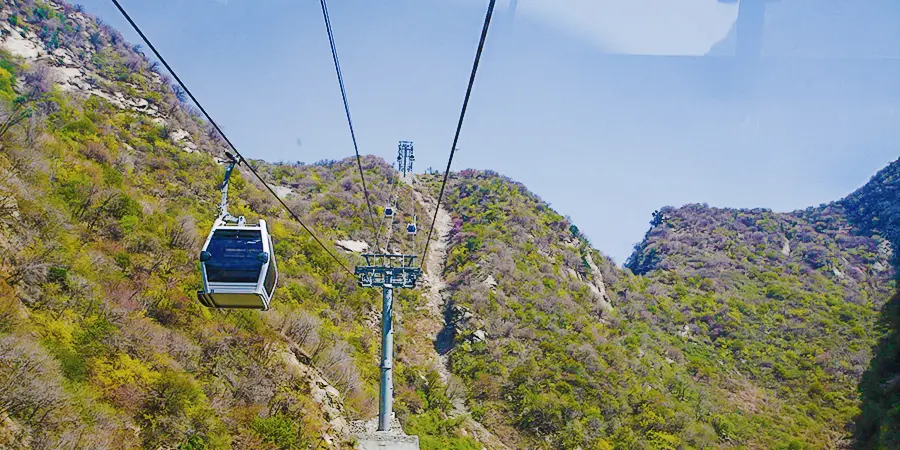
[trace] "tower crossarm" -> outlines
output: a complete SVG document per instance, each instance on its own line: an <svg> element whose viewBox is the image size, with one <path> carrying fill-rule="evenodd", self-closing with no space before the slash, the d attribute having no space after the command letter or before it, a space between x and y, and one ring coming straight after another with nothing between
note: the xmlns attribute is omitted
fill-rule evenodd
<svg viewBox="0 0 900 450"><path fill-rule="evenodd" d="M366 265L356 266L355 273L360 287L383 287L387 285L396 288L415 288L418 280L422 273L420 268L412 267L416 257L411 255L381 254L365 254Z"/></svg>

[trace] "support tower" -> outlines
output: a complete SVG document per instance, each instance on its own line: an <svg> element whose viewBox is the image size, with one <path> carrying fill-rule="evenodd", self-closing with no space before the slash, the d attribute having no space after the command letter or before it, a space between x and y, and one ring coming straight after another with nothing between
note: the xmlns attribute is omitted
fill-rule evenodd
<svg viewBox="0 0 900 450"><path fill-rule="evenodd" d="M398 288L414 289L422 272L420 268L413 267L416 256L396 254L364 254L365 265L356 267L355 272L360 287L369 288L381 288L383 296L382 315L382 349L380 369L381 373L377 431L361 430L357 435L361 449L418 450L418 438L414 436L407 436L399 429L392 429L393 385L393 289Z"/></svg>
<svg viewBox="0 0 900 450"><path fill-rule="evenodd" d="M415 160L413 142L409 141L400 141L398 147L398 155L397 160L398 166L398 170L405 176L413 171L413 164Z"/></svg>

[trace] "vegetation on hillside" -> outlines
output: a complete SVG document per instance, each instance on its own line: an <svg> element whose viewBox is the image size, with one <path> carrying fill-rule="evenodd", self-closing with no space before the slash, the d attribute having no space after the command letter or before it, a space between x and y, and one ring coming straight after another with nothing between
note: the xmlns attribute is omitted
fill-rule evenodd
<svg viewBox="0 0 900 450"><path fill-rule="evenodd" d="M22 1L4 5L15 12L8 18L24 35L64 24L39 36L46 49L69 49L94 90L88 95L66 93L52 83L57 69L0 52L0 116L5 124L0 137L0 383L0 446L15 448L312 448L349 446L348 436L336 420L372 417L377 393L377 327L370 323L380 304L377 292L362 289L296 224L288 220L268 194L236 172L231 189L232 213L270 219L282 276L274 311L264 314L246 311L210 311L193 298L200 282L195 259L199 243L214 219L222 170L211 155L221 155L222 144L147 61L114 30L68 6ZM353 179L356 161L345 160L308 165L251 163L274 182L293 188L286 201L328 242L335 239L374 239L365 227L363 194ZM399 364L398 389L409 389L407 401L421 404L408 417L424 417L417 429L423 438L468 445L443 419L441 402L427 400L442 388L421 389L415 366ZM373 197L386 199L392 179L388 165L371 157L363 160ZM397 296L402 305L414 308L421 298L412 293ZM338 389L333 396L322 391L319 376ZM353 255L338 255L349 267L358 262ZM403 219L416 212L405 204ZM409 197L408 186L396 189Z"/></svg>
<svg viewBox="0 0 900 450"><path fill-rule="evenodd" d="M880 322L881 331L885 333L875 350L871 365L864 375L860 384L860 391L862 398L861 413L856 423L856 447L860 449L869 449L886 450L900 447L900 335L900 293L884 306Z"/></svg>
<svg viewBox="0 0 900 450"><path fill-rule="evenodd" d="M463 433L465 418L456 413L453 402L463 398L470 414L512 448L651 449L756 448L789 449L835 448L847 444L855 420L858 448L896 448L900 426L900 329L897 297L890 303L900 239L900 161L843 201L791 213L710 208L702 204L660 209L624 270L594 249L574 224L519 184L495 173L469 170L453 175L444 201L453 218L446 263L445 327L435 343L420 324L432 320L423 291L397 291L396 410L408 433L419 435L423 449L482 449L482 444ZM112 28L68 5L28 0L4 2L2 17L21 37L37 40L47 54L41 63L0 53L0 446L14 448L217 448L276 449L349 447L344 421L375 415L380 298L376 290L364 290L253 181L236 172L231 191L232 213L270 220L282 278L272 312L210 311L196 302L198 245L213 221L223 167L215 161L224 146L153 64ZM384 245L385 231L372 233L354 159L309 164L250 161L327 244L346 239ZM363 163L378 222L391 194L400 199L398 225L418 217L421 233L416 241L395 232L391 248L420 254L430 216L388 164L367 156ZM451 379L446 383L435 366L435 350L448 356ZM79 69L78 81L58 84L61 66ZM361 257L333 248L339 259L351 268ZM436 191L440 177L426 175L422 189Z"/></svg>
<svg viewBox="0 0 900 450"><path fill-rule="evenodd" d="M900 448L900 292L882 308L878 331L884 335L876 348L870 365L863 377L859 388L862 399L861 413L856 423L856 444L859 449L883 449ZM841 202L847 210L851 221L864 232L883 236L892 242L896 274L900 276L900 201L900 159L879 172L864 187Z"/></svg>
<svg viewBox="0 0 900 450"><path fill-rule="evenodd" d="M878 311L891 292L890 252L881 237L854 234L839 206L833 205L792 214L776 214L765 210L747 211L720 210L697 206L664 210L631 262L640 261L642 254L656 252L657 264L647 277L666 283L676 280L673 292L679 310L667 313L666 327L688 325L709 350L716 351L725 367L733 367L757 387L763 388L785 403L780 418L796 420L792 434L814 448L843 442L850 435L843 430L859 412L856 385L869 360L871 347L880 335L875 327Z"/></svg>
<svg viewBox="0 0 900 450"><path fill-rule="evenodd" d="M489 425L523 446L554 448L698 448L715 447L820 448L848 441L847 426L859 412L856 387L879 333L874 328L879 308L891 294L890 252L883 237L854 234L841 207L835 206L789 214L715 209L699 205L664 209L654 215L653 227L628 264L641 277L618 271L608 262L600 271L612 287L614 311L606 311L586 283L593 274L587 259L603 261L569 223L518 184L489 172L464 171L454 178L447 200L456 220L446 272L453 291L447 313L458 329L450 355L452 370L466 382L470 409Z"/></svg>
<svg viewBox="0 0 900 450"><path fill-rule="evenodd" d="M214 187L220 172L206 154L187 154L165 138L163 128L136 114L124 112L95 96L79 102L53 89L28 105L33 116L5 136L0 160L5 198L3 244L4 261L0 269L5 360L0 377L12 391L3 392L4 412L17 422L8 440L39 449L62 442L78 448L98 448L163 445L196 448L246 447L267 441L266 427L254 427L257 420L285 417L305 429L304 443L325 430L327 422L279 355L286 350L286 340L255 313L214 313L199 306L193 295L199 283L195 262L199 232L211 225L215 203ZM365 292L341 292L350 282L333 280L334 264L288 222L274 224L283 273L289 278L301 273L315 282L300 288L286 284L281 295L293 310L303 301L307 311L335 310L328 303L372 302ZM340 317L327 318L315 328L316 338L325 343L317 358L331 359L350 333L335 334ZM236 198L263 196L238 176L234 185ZM257 216L243 201L234 203L235 212ZM309 289L333 290L332 296L310 295ZM352 358L361 352L345 350L341 358Z"/></svg>

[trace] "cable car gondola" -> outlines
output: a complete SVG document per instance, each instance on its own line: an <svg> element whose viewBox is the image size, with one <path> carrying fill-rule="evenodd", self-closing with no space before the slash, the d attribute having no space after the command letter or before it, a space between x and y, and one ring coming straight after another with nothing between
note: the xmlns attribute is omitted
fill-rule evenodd
<svg viewBox="0 0 900 450"><path fill-rule="evenodd" d="M384 210L384 217L387 218L392 218L394 215L394 211L392 207L386 207Z"/></svg>
<svg viewBox="0 0 900 450"><path fill-rule="evenodd" d="M417 221L417 217L415 217L413 222L407 224L407 233L410 235L416 235L417 233L417 227L416 223Z"/></svg>
<svg viewBox="0 0 900 450"><path fill-rule="evenodd" d="M233 309L249 309L268 310L277 283L278 275L272 240L265 220L260 220L258 224L247 224L244 217L232 217L227 210L227 195L229 179L237 162L230 154L226 153L231 159L227 168L222 189L222 202L219 209L219 214L200 253L200 265L203 282L203 290L198 291L198 298L202 304L210 308Z"/></svg>

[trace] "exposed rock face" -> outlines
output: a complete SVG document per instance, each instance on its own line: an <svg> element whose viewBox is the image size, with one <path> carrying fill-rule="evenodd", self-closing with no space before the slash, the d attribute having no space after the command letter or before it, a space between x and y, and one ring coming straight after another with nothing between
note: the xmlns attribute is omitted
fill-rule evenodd
<svg viewBox="0 0 900 450"><path fill-rule="evenodd" d="M21 29L15 28L6 23L0 24L0 33L2 33L2 41L0 45L12 54L21 57L32 60L36 60L41 56L46 54L37 36L32 32L25 32ZM10 10L3 9L7 16Z"/></svg>
<svg viewBox="0 0 900 450"><path fill-rule="evenodd" d="M365 242L361 241L347 240L339 240L335 241L336 245L349 252L359 253L363 253L369 248L369 244Z"/></svg>
<svg viewBox="0 0 900 450"><path fill-rule="evenodd" d="M592 256L589 254L585 257L591 271L592 279L588 284L588 286L595 295L596 295L602 311L608 312L612 310L610 299L607 293L602 273L593 260Z"/></svg>
<svg viewBox="0 0 900 450"><path fill-rule="evenodd" d="M128 94L122 88L133 93L145 92L145 87L123 82L112 82L100 73L92 60L99 51L90 43L91 37L87 30L93 26L93 20L84 14L72 10L67 12L69 18L85 27L82 33L83 45L77 49L78 56L73 48L59 47L51 49L35 32L12 24L5 20L0 25L0 47L14 55L50 68L51 78L63 91L80 96L96 96L104 99L119 108L133 111L145 115L161 126L168 127L175 121L171 114L175 109L164 113L158 104L153 103L146 98ZM184 150L189 153L197 151L199 147L189 133L183 129L177 129L171 138ZM163 90L167 89L164 78L159 73L151 72L145 77L148 84ZM0 16L9 17L14 13L9 5L4 5L0 12ZM64 7L51 1L50 5L54 10L63 11Z"/></svg>
<svg viewBox="0 0 900 450"><path fill-rule="evenodd" d="M312 399L321 406L325 414L325 418L328 422L329 430L322 435L322 439L331 447L335 447L350 435L350 426L347 420L340 392L326 381L320 371L309 365L301 362L294 353L300 351L296 349L292 352L286 351L282 353L285 362L298 378L304 380L308 383Z"/></svg>

